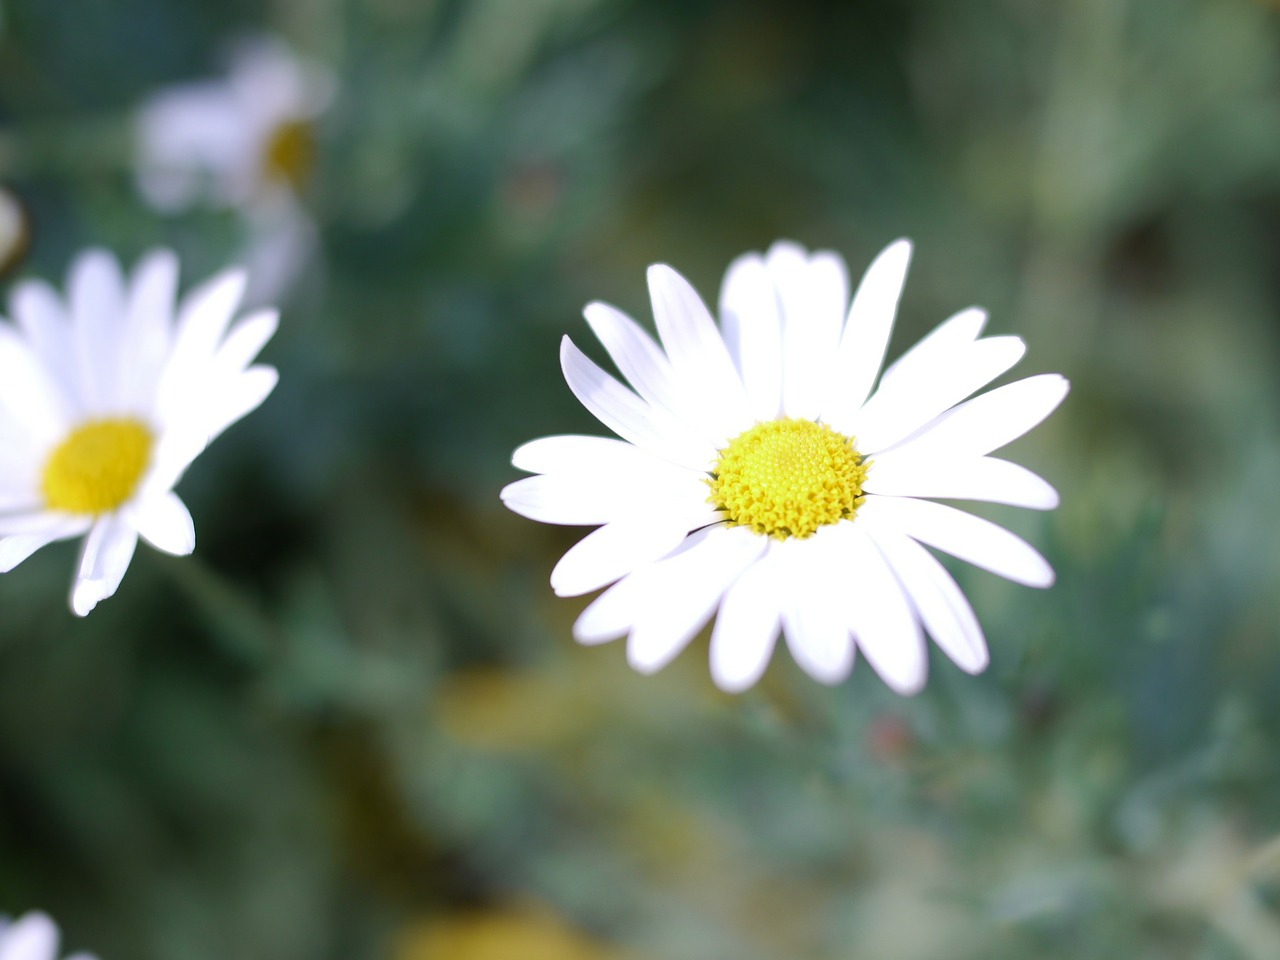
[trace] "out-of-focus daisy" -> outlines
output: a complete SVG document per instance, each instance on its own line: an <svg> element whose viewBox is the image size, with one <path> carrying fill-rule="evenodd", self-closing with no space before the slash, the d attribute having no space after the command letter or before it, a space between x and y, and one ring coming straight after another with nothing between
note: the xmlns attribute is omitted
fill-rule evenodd
<svg viewBox="0 0 1280 960"><path fill-rule="evenodd" d="M56 924L45 914L38 912L29 912L10 924L0 918L0 960L58 960L60 935ZM96 960L92 955L83 952L68 956L65 960Z"/></svg>
<svg viewBox="0 0 1280 960"><path fill-rule="evenodd" d="M281 43L261 37L235 47L226 77L177 85L158 91L140 109L137 120L139 185L146 199L162 211L180 210L198 203L242 208L273 201L280 192L293 196L304 187L313 169L315 154L314 123L333 98L333 79L320 67L299 61Z"/></svg>
<svg viewBox="0 0 1280 960"><path fill-rule="evenodd" d="M175 304L179 267L175 254L161 250L144 257L128 279L113 256L101 250L82 253L70 267L65 300L46 283L34 279L16 285L9 300L12 322L0 317L0 572L7 572L45 544L85 535L70 600L73 611L81 616L115 592L131 560L139 535L161 551L183 556L195 548L192 517L172 489L188 466L211 440L266 399L278 380L274 368L251 364L278 326L275 310L257 311L233 323L246 284L243 270L228 271L196 288Z"/></svg>
<svg viewBox="0 0 1280 960"><path fill-rule="evenodd" d="M820 682L835 683L849 675L858 649L894 691L916 693L926 680L925 630L960 668L977 673L989 662L985 639L969 602L926 544L1020 583L1044 588L1053 582L1052 568L1026 541L990 522L928 498L983 500L1046 510L1058 505L1052 486L1021 466L988 455L1038 424L1063 400L1069 383L1057 374L1034 376L963 401L1018 362L1026 348L1016 336L979 338L986 313L970 308L950 318L879 375L910 256L910 243L899 240L875 259L850 302L848 277L841 257L783 242L733 262L722 285L720 327L689 283L668 265L651 266L647 277L661 346L628 316L600 302L585 308L587 321L633 389L604 372L565 337L560 355L568 387L597 418L623 439L563 435L532 441L515 451L513 463L536 475L508 485L501 498L515 512L542 522L600 526L565 554L550 576L556 593L572 597L615 583L584 611L573 628L578 641L591 644L628 636L628 660L638 670L652 673L670 661L718 610L710 651L712 677L723 690L742 691L762 676L780 631L799 665Z"/></svg>
<svg viewBox="0 0 1280 960"><path fill-rule="evenodd" d="M22 260L29 245L30 237L29 221L24 208L16 196L4 187L0 185L0 277L4 276L14 269Z"/></svg>
<svg viewBox="0 0 1280 960"><path fill-rule="evenodd" d="M280 42L260 37L234 48L227 74L222 78L177 85L156 92L139 110L137 121L137 176L143 196L160 212L175 212L199 204L240 210L247 232L244 257L250 276L249 302L273 299L287 288L317 245L316 227L298 201L314 170L316 155L315 123L334 97L334 78L319 65L298 60Z"/></svg>

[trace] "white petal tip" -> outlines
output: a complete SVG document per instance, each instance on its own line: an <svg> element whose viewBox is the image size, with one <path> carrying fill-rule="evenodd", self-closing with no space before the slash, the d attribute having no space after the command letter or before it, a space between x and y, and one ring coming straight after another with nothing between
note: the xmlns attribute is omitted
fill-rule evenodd
<svg viewBox="0 0 1280 960"><path fill-rule="evenodd" d="M890 244L882 251L881 256L909 259L913 251L913 246L912 241L908 238L904 237L896 240Z"/></svg>
<svg viewBox="0 0 1280 960"><path fill-rule="evenodd" d="M990 664L990 658L988 653L985 649L981 652L981 656L963 662L952 657L952 661L958 667L966 673L970 675L978 675L984 672Z"/></svg>
<svg viewBox="0 0 1280 960"><path fill-rule="evenodd" d="M560 572L559 564L553 570L550 577L550 585L554 594L562 598L571 598L581 596L591 592L600 587L589 585L585 587L580 583L567 578Z"/></svg>
<svg viewBox="0 0 1280 960"><path fill-rule="evenodd" d="M662 263L656 263L649 266L647 270L647 279L650 284L667 281L673 276L679 276L676 270L668 264Z"/></svg>
<svg viewBox="0 0 1280 960"><path fill-rule="evenodd" d="M1046 491L1043 497L1033 503L1027 504L1031 509L1050 510L1056 509L1060 504L1060 497L1056 490L1050 491Z"/></svg>
<svg viewBox="0 0 1280 960"><path fill-rule="evenodd" d="M917 678L912 678L908 680L892 679L882 676L881 678L885 683L895 694L905 697L912 697L918 695L925 687L927 683L927 675L923 673Z"/></svg>
<svg viewBox="0 0 1280 960"><path fill-rule="evenodd" d="M71 611L78 617L86 617L103 600L109 596L104 581L100 580L79 580L74 586L70 602Z"/></svg>
<svg viewBox="0 0 1280 960"><path fill-rule="evenodd" d="M640 674L647 676L654 675L670 661L665 659L654 661L635 654L633 645L629 644L627 651L627 660L630 667Z"/></svg>
<svg viewBox="0 0 1280 960"><path fill-rule="evenodd" d="M726 675L712 670L712 680L716 687L726 694L738 695L746 692L758 683L764 672L741 676Z"/></svg>
<svg viewBox="0 0 1280 960"><path fill-rule="evenodd" d="M806 667L802 667L805 671L812 679L825 686L835 686L839 685L847 680L851 674L853 668L834 672L819 671Z"/></svg>
<svg viewBox="0 0 1280 960"><path fill-rule="evenodd" d="M594 326L595 323L605 319L609 313L615 309L602 301L592 301L585 305L582 312L584 317L589 324Z"/></svg>

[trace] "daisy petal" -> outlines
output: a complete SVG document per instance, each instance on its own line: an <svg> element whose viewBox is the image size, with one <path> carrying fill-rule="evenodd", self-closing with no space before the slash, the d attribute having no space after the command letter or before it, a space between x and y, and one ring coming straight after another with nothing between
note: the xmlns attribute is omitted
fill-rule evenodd
<svg viewBox="0 0 1280 960"><path fill-rule="evenodd" d="M871 455L883 450L909 435L1016 364L1025 352L1025 345L1017 337L996 337L978 341L950 358L940 358L929 370L921 369L909 377L900 375L877 391L851 422L847 432L857 437L859 449Z"/></svg>
<svg viewBox="0 0 1280 960"><path fill-rule="evenodd" d="M96 521L84 541L78 573L71 594L71 608L76 615L85 616L102 600L114 595L130 563L137 544L138 534L121 516L107 514Z"/></svg>
<svg viewBox="0 0 1280 960"><path fill-rule="evenodd" d="M832 253L820 252L808 258L801 249L789 244L776 244L770 253L769 263L783 311L783 407L788 416L816 419L822 412L824 395L830 384L848 301L848 279L842 261Z"/></svg>
<svg viewBox="0 0 1280 960"><path fill-rule="evenodd" d="M242 298L247 279L244 270L232 269L224 272L203 283L185 296L179 308L169 369L177 368L181 375L186 375L193 368L211 358L224 335Z"/></svg>
<svg viewBox="0 0 1280 960"><path fill-rule="evenodd" d="M678 547L692 528L700 523L714 519L708 506L701 510L697 519L677 513L651 516L630 516L607 524L594 531L565 553L552 571L550 584L558 596L576 596L591 592L617 580L640 567L660 559Z"/></svg>
<svg viewBox="0 0 1280 960"><path fill-rule="evenodd" d="M734 425L719 418L695 397L691 400L687 390L682 391L666 355L648 333L625 314L608 305L596 302L588 305L583 314L619 370L640 396L654 407L662 409L680 421L696 426L698 432L708 443L720 444Z"/></svg>
<svg viewBox="0 0 1280 960"><path fill-rule="evenodd" d="M645 473L656 471L673 478L686 477L702 478L703 474L658 458L626 441L601 437L577 435L559 435L541 438L525 443L513 453L512 462L518 469L541 474L573 474L607 481L616 476L624 476L637 471Z"/></svg>
<svg viewBox="0 0 1280 960"><path fill-rule="evenodd" d="M273 391L278 382L279 376L275 368L263 365L250 367L225 385L219 385L218 394L208 410L205 428L207 441L211 441L242 418L259 407Z"/></svg>
<svg viewBox="0 0 1280 960"><path fill-rule="evenodd" d="M55 960L58 951L59 935L57 927L47 915L39 912L30 912L3 929L3 935L0 939L0 960Z"/></svg>
<svg viewBox="0 0 1280 960"><path fill-rule="evenodd" d="M920 628L901 586L868 536L857 524L841 523L836 529L841 538L851 585L848 613L858 647L876 672L889 687L901 695L913 695L923 687L927 676L927 656Z"/></svg>
<svg viewBox="0 0 1280 960"><path fill-rule="evenodd" d="M844 328L835 364L836 377L827 395L822 413L825 420L840 429L840 424L851 420L866 400L881 366L895 318L911 256L911 243L904 239L892 244L879 254L866 272L854 296Z"/></svg>
<svg viewBox="0 0 1280 960"><path fill-rule="evenodd" d="M505 505L516 513L541 522L569 525L597 525L611 522L639 512L649 515L658 508L675 509L683 514L703 508L709 509L706 484L691 476L655 472L630 473L605 484L594 478L570 474L537 475L518 480L504 487L500 494Z"/></svg>
<svg viewBox="0 0 1280 960"><path fill-rule="evenodd" d="M736 259L728 269L721 291L720 312L725 339L736 362L749 398L752 417L762 420L775 419L781 411L782 370L778 359L782 354L782 322L776 293L763 259L754 253Z"/></svg>
<svg viewBox="0 0 1280 960"><path fill-rule="evenodd" d="M256 312L240 320L231 328L216 354L215 363L219 375L235 375L241 373L251 364L278 329L279 313L273 309L264 309Z"/></svg>
<svg viewBox="0 0 1280 960"><path fill-rule="evenodd" d="M38 534L57 525L59 517L45 510L39 508L32 510L7 513L0 515L0 536L6 537L16 535Z"/></svg>
<svg viewBox="0 0 1280 960"><path fill-rule="evenodd" d="M1043 510L1056 508L1060 502L1056 490L1035 473L1017 464L997 458L985 457L963 460L953 458L912 456L895 451L877 456L871 465L863 489L868 493L904 497L921 497L986 501Z"/></svg>
<svg viewBox="0 0 1280 960"><path fill-rule="evenodd" d="M881 377L881 387L900 376L909 375L921 369L932 369L939 359L951 357L976 341L987 321L987 312L981 308L971 307L954 315L943 322L887 367Z"/></svg>
<svg viewBox="0 0 1280 960"><path fill-rule="evenodd" d="M711 529L705 539L689 550L659 563L665 587L662 602L651 602L641 609L627 644L628 664L641 673L653 673L669 663L689 642L706 623L718 605L725 591L746 567L759 557L766 547L767 540L741 527L729 528L719 526Z"/></svg>
<svg viewBox="0 0 1280 960"><path fill-rule="evenodd" d="M43 524L33 526L24 532L0 536L0 573L7 573L13 569L39 549L53 542L78 536L88 530L91 522L87 519L75 518L55 518L45 515Z"/></svg>
<svg viewBox="0 0 1280 960"><path fill-rule="evenodd" d="M26 338L31 350L44 365L49 374L69 400L75 396L78 373L69 318L62 300L50 285L40 280L26 280L15 285L9 299L10 311Z"/></svg>
<svg viewBox="0 0 1280 960"><path fill-rule="evenodd" d="M785 592L782 601L782 619L788 647L798 665L820 683L835 684L847 678L854 665L855 649L849 626L838 599L848 590L848 577L841 569L839 552L834 549L834 527L827 527L805 540L788 539L773 549Z"/></svg>
<svg viewBox="0 0 1280 960"><path fill-rule="evenodd" d="M720 605L710 642L710 671L714 682L722 690L732 693L742 692L754 685L763 674L772 656L781 623L780 599L778 595L776 575L770 562L770 553L766 552L760 559L748 566L726 591Z"/></svg>
<svg viewBox="0 0 1280 960"><path fill-rule="evenodd" d="M593 302L584 307L584 317L622 375L640 396L651 404L675 413L681 405L674 385L671 365L663 351L649 334L630 317L610 305L600 302Z"/></svg>
<svg viewBox="0 0 1280 960"><path fill-rule="evenodd" d="M685 387L685 397L700 404L699 409L717 425L718 434L711 441L718 446L751 424L749 406L743 384L723 339L703 300L681 275L665 264L654 264L647 273L656 326L673 370Z"/></svg>
<svg viewBox="0 0 1280 960"><path fill-rule="evenodd" d="M153 397L169 351L179 272L178 256L169 250L156 250L146 255L134 270L128 294L124 339L128 353L128 375L122 384L122 399L132 409L143 413Z"/></svg>
<svg viewBox="0 0 1280 960"><path fill-rule="evenodd" d="M67 432L75 409L62 387L48 375L25 341L8 324L0 324L0 413L15 427L42 446L55 442Z"/></svg>
<svg viewBox="0 0 1280 960"><path fill-rule="evenodd" d="M630 631L646 605L652 604L665 584L665 566L680 556L700 547L712 533L708 528L696 532L685 538L671 554L659 561L640 568L620 580L595 599L579 616L573 627L573 635L580 644L593 645L620 638Z"/></svg>
<svg viewBox="0 0 1280 960"><path fill-rule="evenodd" d="M1070 386L1067 379L1058 374L1044 374L1023 379L987 392L951 409L894 449L894 453L918 453L979 456L1000 448L1029 431L1052 413L1067 395Z"/></svg>
<svg viewBox="0 0 1280 960"><path fill-rule="evenodd" d="M1015 534L991 522L948 506L930 501L906 498L870 496L859 509L859 519L864 515L924 543L1010 580L1034 587L1048 587L1054 582L1054 573L1048 563L1036 550Z"/></svg>
<svg viewBox="0 0 1280 960"><path fill-rule="evenodd" d="M101 413L107 412L120 402L119 394L124 379L121 367L121 336L126 304L124 277L115 258L104 250L91 250L82 254L72 263L68 277L68 293L74 345L78 362L78 383L84 408Z"/></svg>
<svg viewBox="0 0 1280 960"><path fill-rule="evenodd" d="M143 499L127 509L127 516L131 524L144 539L158 550L177 556L185 556L193 552L195 544L194 524L189 511L177 495L170 491L160 496Z"/></svg>
<svg viewBox="0 0 1280 960"><path fill-rule="evenodd" d="M957 666L971 674L981 673L989 663L989 654L981 627L967 599L954 580L938 560L916 541L888 527L867 521L863 525L899 580L924 626L939 647Z"/></svg>
<svg viewBox="0 0 1280 960"><path fill-rule="evenodd" d="M663 459L695 469L704 470L714 461L716 454L714 446L695 434L664 410L650 406L602 370L565 337L562 341L561 358L563 372L570 389L591 413L619 436Z"/></svg>

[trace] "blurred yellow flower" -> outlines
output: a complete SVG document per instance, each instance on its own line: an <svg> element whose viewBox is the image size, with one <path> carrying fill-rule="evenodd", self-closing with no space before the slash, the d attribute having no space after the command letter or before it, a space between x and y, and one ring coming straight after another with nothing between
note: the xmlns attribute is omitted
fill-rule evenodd
<svg viewBox="0 0 1280 960"><path fill-rule="evenodd" d="M395 960L640 960L633 954L626 954L586 936L559 917L543 908L522 906L448 916L425 921L409 929L403 936L393 956Z"/></svg>

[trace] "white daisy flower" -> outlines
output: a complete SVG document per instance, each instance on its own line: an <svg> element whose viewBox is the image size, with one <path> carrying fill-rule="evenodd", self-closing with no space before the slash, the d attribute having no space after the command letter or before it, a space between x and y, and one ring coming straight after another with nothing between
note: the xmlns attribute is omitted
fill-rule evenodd
<svg viewBox="0 0 1280 960"><path fill-rule="evenodd" d="M562 596L581 595L615 583L584 610L573 627L577 640L591 645L628 635L627 659L640 672L654 672L672 660L715 613L710 656L713 680L726 691L744 691L762 676L780 631L799 665L820 682L837 683L849 675L858 649L889 686L902 694L916 693L926 680L925 630L960 668L976 674L989 662L985 639L968 600L925 544L1025 585L1046 587L1055 576L1046 560L1023 540L990 522L928 498L981 500L1047 510L1058 505L1055 489L1030 470L988 455L1042 421L1064 399L1069 383L1057 374L1034 376L961 402L1018 362L1026 348L1016 336L979 338L986 316L980 309L967 309L946 321L882 373L874 391L910 257L910 243L898 240L875 259L852 299L842 258L780 241L764 256L749 253L731 264L722 287L720 327L689 283L668 265L650 267L649 286L661 346L625 314L601 302L586 307L586 320L633 389L629 390L564 338L560 357L569 388L598 419L623 439L556 435L517 448L512 462L533 475L501 491L507 507L534 520L559 524L600 526L565 554L551 573L552 588Z"/></svg>
<svg viewBox="0 0 1280 960"><path fill-rule="evenodd" d="M198 204L239 209L246 233L242 258L250 275L245 302L257 304L276 300L287 292L318 245L318 231L298 198L312 175L315 162L315 123L334 98L335 84L331 74L321 66L296 59L279 41L259 37L235 47L226 77L173 86L156 93L141 107L137 119L137 179L142 195L160 212L174 212Z"/></svg>
<svg viewBox="0 0 1280 960"><path fill-rule="evenodd" d="M86 535L69 603L81 617L115 592L131 560L139 535L161 551L184 556L195 548L192 517L172 489L188 466L210 441L264 400L278 382L275 369L251 363L278 327L275 310L256 311L232 324L246 283L242 270L227 271L190 292L174 308L179 266L172 251L156 251L144 257L127 280L115 258L102 250L82 253L70 267L65 300L46 283L33 279L16 285L8 302L13 323L0 317L0 573L7 572L49 542Z"/></svg>
<svg viewBox="0 0 1280 960"><path fill-rule="evenodd" d="M197 203L244 208L274 204L299 192L311 175L315 157L314 122L331 102L335 88L331 76L319 66L299 61L279 42L260 37L234 49L227 77L172 86L155 94L142 106L137 119L138 181L145 198L160 211L180 210Z"/></svg>
<svg viewBox="0 0 1280 960"><path fill-rule="evenodd" d="M14 922L8 924L0 918L0 960L58 960L60 935L56 924L45 914L38 912L29 912ZM68 956L65 960L96 960L92 955L83 952Z"/></svg>

